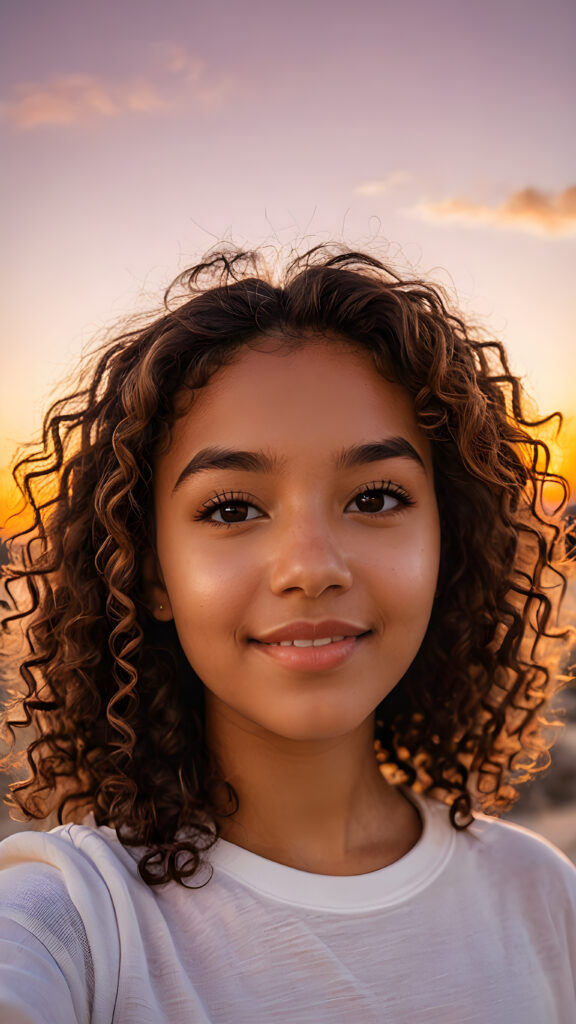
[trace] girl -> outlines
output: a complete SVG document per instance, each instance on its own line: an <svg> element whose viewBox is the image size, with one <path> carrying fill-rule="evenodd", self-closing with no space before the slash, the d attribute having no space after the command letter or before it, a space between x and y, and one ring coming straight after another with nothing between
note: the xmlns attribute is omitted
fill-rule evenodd
<svg viewBox="0 0 576 1024"><path fill-rule="evenodd" d="M561 526L543 512L542 489L551 478L547 447L534 434L501 343L481 340L446 305L438 289L418 280L403 280L368 255L319 247L292 262L277 285L257 254L216 253L180 277L160 317L106 344L75 393L52 407L44 423L43 450L20 461L15 472L36 515L21 568L13 567L8 587L17 606L7 622L25 623L29 649L19 669L27 691L7 717L8 731L29 727L28 778L12 786L13 803L34 819L58 811L60 826L47 833L22 833L2 843L0 1007L13 1024L239 1022L567 1024L576 1017L576 871L565 857L538 836L495 819L546 756L544 707L554 688L553 664L541 654L541 641L563 637L551 626L563 587Z"/></svg>

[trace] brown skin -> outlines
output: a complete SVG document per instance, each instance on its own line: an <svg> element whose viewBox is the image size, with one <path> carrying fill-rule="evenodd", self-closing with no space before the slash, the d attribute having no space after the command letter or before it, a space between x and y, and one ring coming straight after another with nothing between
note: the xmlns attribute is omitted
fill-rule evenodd
<svg viewBox="0 0 576 1024"><path fill-rule="evenodd" d="M416 422L410 396L378 375L368 355L345 343L312 339L300 350L288 352L273 338L243 349L232 364L220 370L176 424L170 448L156 459L157 569L149 571L149 602L158 620L174 619L182 647L206 688L206 729L209 743L239 798L239 811L221 822L223 837L268 858L305 870L326 874L358 874L385 866L407 853L420 836L421 824L413 805L380 775L373 748L374 709L403 675L419 649L427 627L435 595L440 553L440 531L429 444ZM296 620L318 621L339 618L371 631L340 666L317 671L286 668L252 640ZM267 473L234 469L208 469L174 486L191 457L208 444L251 451L263 449L286 460L282 472ZM424 463L400 456L343 470L335 468L335 458L343 447L400 436L409 441ZM213 522L231 519L229 511L213 510L211 520L195 520L204 503L224 492L235 492L235 522L228 529ZM385 485L378 502L355 501L371 484ZM388 482L407 493L412 504L405 504L387 488Z"/></svg>

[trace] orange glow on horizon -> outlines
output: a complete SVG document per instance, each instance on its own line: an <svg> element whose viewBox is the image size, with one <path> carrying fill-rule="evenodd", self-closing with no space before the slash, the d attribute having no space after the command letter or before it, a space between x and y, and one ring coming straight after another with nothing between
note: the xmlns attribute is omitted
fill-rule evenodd
<svg viewBox="0 0 576 1024"><path fill-rule="evenodd" d="M5 539L31 526L34 520L30 508L25 507L22 497L13 479L11 471L8 467L0 467L0 537Z"/></svg>

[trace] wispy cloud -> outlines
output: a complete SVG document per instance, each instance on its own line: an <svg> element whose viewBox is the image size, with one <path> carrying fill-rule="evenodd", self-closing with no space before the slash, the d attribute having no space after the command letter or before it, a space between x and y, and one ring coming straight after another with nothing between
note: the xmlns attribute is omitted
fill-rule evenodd
<svg viewBox="0 0 576 1024"><path fill-rule="evenodd" d="M196 81L205 69L205 63L196 56L189 53L182 47L178 45L162 45L160 49L164 58L163 62L167 71L179 76L184 76L190 81Z"/></svg>
<svg viewBox="0 0 576 1024"><path fill-rule="evenodd" d="M180 47L165 47L154 74L119 80L109 80L101 77L79 74L63 74L41 83L23 83L15 86L11 96L0 103L0 116L19 129L33 129L43 125L73 125L97 118L110 118L130 114L149 114L179 106L214 107L225 101L232 84L224 77L206 76L204 63Z"/></svg>
<svg viewBox="0 0 576 1024"><path fill-rule="evenodd" d="M517 229L550 236L576 234L576 184L556 193L549 194L534 188L526 188L515 191L500 204L492 205L454 197L434 202L420 202L406 212L421 219L434 222L454 222L472 226L488 225L497 229Z"/></svg>
<svg viewBox="0 0 576 1024"><path fill-rule="evenodd" d="M375 196L384 194L388 192L411 179L410 173L400 170L390 173L381 179L367 181L362 183L355 187L353 194L369 196Z"/></svg>
<svg viewBox="0 0 576 1024"><path fill-rule="evenodd" d="M19 86L13 98L1 105L0 110L4 117L20 128L28 129L47 124L58 125L71 125L93 117L113 117L128 111L144 113L160 109L166 104L150 82L138 81L129 82L113 87L91 76L77 75L60 76L40 85L28 84Z"/></svg>

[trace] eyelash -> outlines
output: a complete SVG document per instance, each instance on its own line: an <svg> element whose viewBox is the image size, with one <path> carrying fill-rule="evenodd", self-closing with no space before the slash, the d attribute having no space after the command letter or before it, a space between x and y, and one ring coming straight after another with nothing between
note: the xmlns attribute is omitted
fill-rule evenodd
<svg viewBox="0 0 576 1024"><path fill-rule="evenodd" d="M204 503L194 518L195 521L208 521L212 526L229 528L242 525L253 520L248 519L234 523L219 522L210 518L214 512L220 510L228 505L244 505L257 508L250 495L243 492L228 491L219 493ZM382 494L397 499L402 507L408 508L416 504L408 493L401 486L390 481L373 482L363 486L354 496L351 501L365 494ZM393 514L399 510L395 509L389 510L384 510L377 513L367 513L371 519ZM357 513L362 514L359 508Z"/></svg>

